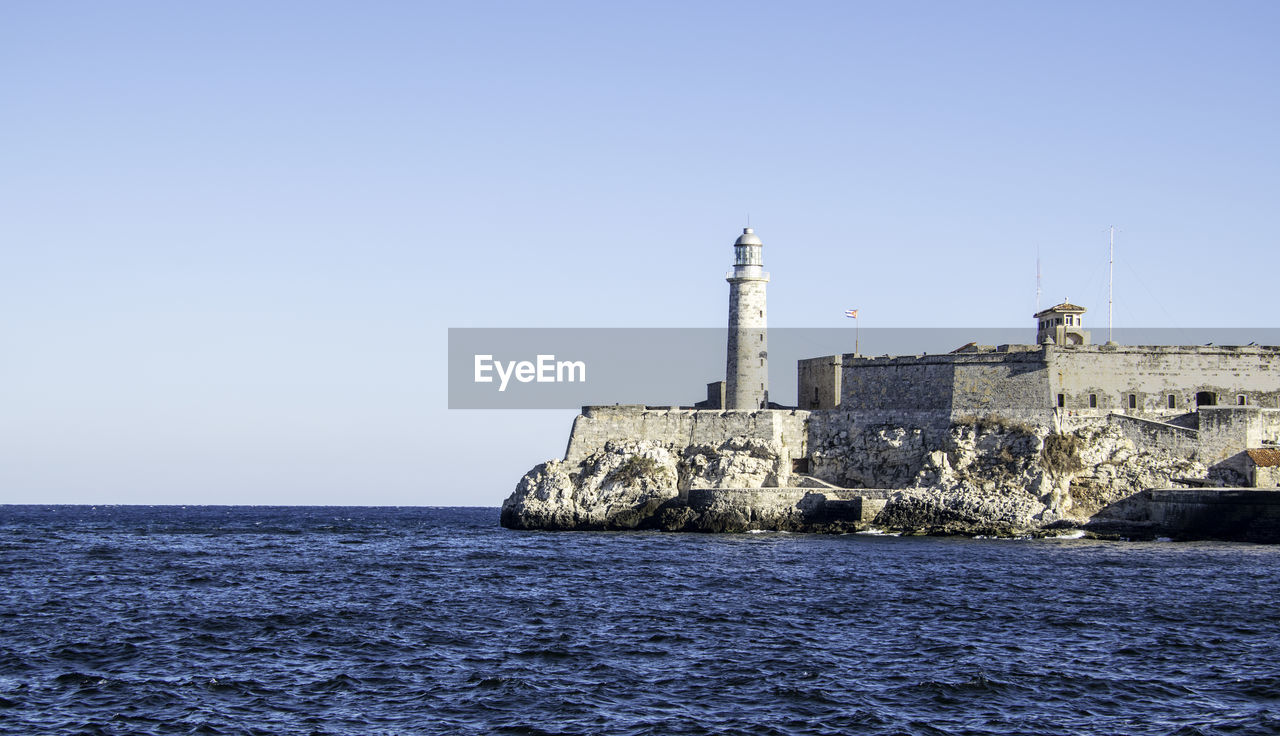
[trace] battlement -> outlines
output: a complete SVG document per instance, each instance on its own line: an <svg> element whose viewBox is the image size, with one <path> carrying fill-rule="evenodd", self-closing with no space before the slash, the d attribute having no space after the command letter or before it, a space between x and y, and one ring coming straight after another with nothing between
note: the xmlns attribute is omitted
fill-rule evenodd
<svg viewBox="0 0 1280 736"><path fill-rule="evenodd" d="M985 346L970 344L950 353L885 356L838 355L803 360L798 363L798 397L800 408L815 409L923 411L949 415L981 413L1057 413L1072 416L1104 416L1115 413L1158 419L1179 415L1203 406L1280 406L1280 346L1231 346L1011 345Z"/></svg>

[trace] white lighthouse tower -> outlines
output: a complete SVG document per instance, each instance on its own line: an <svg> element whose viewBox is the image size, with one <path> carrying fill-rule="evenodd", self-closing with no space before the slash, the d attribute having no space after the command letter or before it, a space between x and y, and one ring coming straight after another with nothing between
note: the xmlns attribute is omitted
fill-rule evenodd
<svg viewBox="0 0 1280 736"><path fill-rule="evenodd" d="M730 283L726 387L724 408L732 410L755 410L768 408L768 383L766 312L766 286L770 276L763 270L761 241L748 226L734 244L735 261L732 273L725 279Z"/></svg>

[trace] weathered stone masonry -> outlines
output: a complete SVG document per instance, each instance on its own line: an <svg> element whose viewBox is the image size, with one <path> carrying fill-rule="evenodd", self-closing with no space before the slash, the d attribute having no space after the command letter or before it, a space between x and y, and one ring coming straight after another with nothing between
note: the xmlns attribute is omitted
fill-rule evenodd
<svg viewBox="0 0 1280 736"><path fill-rule="evenodd" d="M675 447L718 444L731 437L744 437L776 442L787 448L791 457L803 457L807 451L807 428L809 412L789 410L739 411L714 411L652 407L637 405L617 405L613 406L586 406L575 420L564 460L574 465L609 442L636 441L652 441Z"/></svg>
<svg viewBox="0 0 1280 736"><path fill-rule="evenodd" d="M804 408L864 411L893 409L932 412L952 417L993 412L1037 422L1051 419L1054 415L1103 417L1113 413L1159 420L1184 414L1205 405L1280 408L1280 348L1268 346L1026 346L1010 345L937 355L866 357L849 354L801 360L798 369L798 394Z"/></svg>

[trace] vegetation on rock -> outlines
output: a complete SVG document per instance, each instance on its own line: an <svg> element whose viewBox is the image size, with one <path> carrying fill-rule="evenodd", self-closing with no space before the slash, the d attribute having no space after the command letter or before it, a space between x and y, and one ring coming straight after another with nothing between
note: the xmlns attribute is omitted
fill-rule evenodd
<svg viewBox="0 0 1280 736"><path fill-rule="evenodd" d="M1061 476L1080 471L1083 467L1080 456L1081 443L1079 437L1073 434L1062 434L1054 433L1046 436L1041 456L1041 463L1046 469L1055 474Z"/></svg>
<svg viewBox="0 0 1280 736"><path fill-rule="evenodd" d="M654 458L644 455L630 455L623 461L621 465L608 476L608 480L626 485L634 484L644 478L652 476L659 472L659 466Z"/></svg>

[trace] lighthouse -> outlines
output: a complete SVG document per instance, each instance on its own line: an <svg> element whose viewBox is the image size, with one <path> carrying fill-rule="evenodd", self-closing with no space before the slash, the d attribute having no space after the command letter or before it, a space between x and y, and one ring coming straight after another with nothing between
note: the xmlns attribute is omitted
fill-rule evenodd
<svg viewBox="0 0 1280 736"><path fill-rule="evenodd" d="M726 278L730 286L725 409L753 411L768 408L768 383L766 312L766 286L770 276L763 270L762 253L763 243L749 226L734 244L735 260L732 272Z"/></svg>

